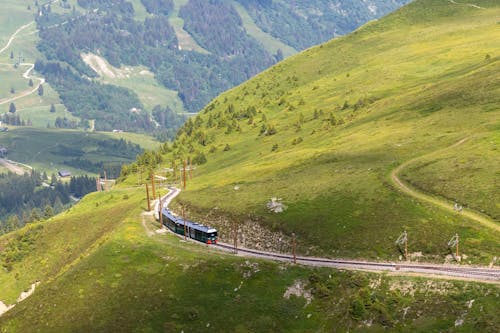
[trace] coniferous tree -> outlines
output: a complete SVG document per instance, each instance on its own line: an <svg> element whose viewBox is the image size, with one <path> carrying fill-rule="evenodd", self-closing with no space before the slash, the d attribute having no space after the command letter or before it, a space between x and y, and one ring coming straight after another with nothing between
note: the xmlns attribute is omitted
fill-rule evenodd
<svg viewBox="0 0 500 333"><path fill-rule="evenodd" d="M16 111L16 107L14 103L10 103L9 108L9 112L11 113L15 113Z"/></svg>
<svg viewBox="0 0 500 333"><path fill-rule="evenodd" d="M44 89L42 84L40 84L38 88L38 94L39 96L43 96L44 94Z"/></svg>

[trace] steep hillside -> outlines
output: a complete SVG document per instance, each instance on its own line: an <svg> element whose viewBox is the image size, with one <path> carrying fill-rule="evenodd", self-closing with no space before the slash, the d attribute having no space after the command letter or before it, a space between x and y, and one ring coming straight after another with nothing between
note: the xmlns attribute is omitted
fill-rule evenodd
<svg viewBox="0 0 500 333"><path fill-rule="evenodd" d="M313 44L353 30L361 24L384 14L406 2L382 0L360 1L337 3L331 8L323 1L310 1L306 9L272 2L258 8L246 7L235 1L167 1L145 0L127 1L79 0L74 3L64 2L57 6L50 4L39 5L36 20L41 39L37 46L44 56L37 64L37 68L57 90L68 110L83 119L97 119L96 128L102 130L117 128L138 131L150 131L157 128L154 122L145 122L152 108L149 98L154 93L164 94L166 99L155 99L177 112L196 112L218 94L252 77L287 56ZM86 60L90 53L117 68L129 69L138 66L144 66L155 75L151 89L139 77L125 74L126 80L104 80L93 64ZM290 38L304 37L299 45L292 47ZM257 21L256 13L262 13L265 19ZM263 22L270 23L272 27L262 26ZM281 26L287 26L289 30L282 31ZM116 85L131 89L116 88L111 85ZM133 108L140 111L133 113L128 111ZM159 89L158 84L168 89ZM168 128L177 128L173 123Z"/></svg>
<svg viewBox="0 0 500 333"><path fill-rule="evenodd" d="M463 253L467 261L490 263L497 254L500 240L498 217L500 213L498 190L500 157L498 150L500 75L498 18L500 6L497 1L475 1L473 5L447 1L420 0L413 3L379 21L370 23L350 35L332 41L293 57L212 101L197 118L189 121L181 130L168 158L181 159L191 157L199 165L181 198L199 218L207 216L229 235L232 228L225 220L241 222L243 230L254 230L245 226L258 224L289 235L297 233L302 253L320 253L338 257L371 257L397 260L401 255L393 241L407 229L412 259L444 261L449 251L446 244L455 233L460 234ZM270 213L265 205L271 197L281 198L288 210L279 214ZM248 233L242 236L249 246L259 246L259 234ZM462 213L453 210L453 202L466 208ZM277 242L269 239L262 242L279 249ZM481 212L474 215L468 208Z"/></svg>
<svg viewBox="0 0 500 333"><path fill-rule="evenodd" d="M143 332L199 332L209 330L217 332L277 332L332 331L377 332L384 329L430 332L453 329L465 332L475 329L493 333L499 322L495 315L498 286L462 281L449 281L310 268L237 257L207 249L204 245L183 242L173 235L155 233L157 226L150 215L139 215L146 205L142 188L124 187L106 193L92 194L71 210L46 222L31 225L18 232L0 237L0 313L3 305L17 304L0 317L0 332ZM20 292L29 290L31 285L37 286L32 296L16 304Z"/></svg>

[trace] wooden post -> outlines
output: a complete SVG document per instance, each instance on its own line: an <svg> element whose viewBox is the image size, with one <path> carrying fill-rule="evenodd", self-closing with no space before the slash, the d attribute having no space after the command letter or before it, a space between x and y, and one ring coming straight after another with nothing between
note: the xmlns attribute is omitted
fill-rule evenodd
<svg viewBox="0 0 500 333"><path fill-rule="evenodd" d="M295 233L292 233L292 239L293 245L292 243L293 249L293 263L296 264L296 240Z"/></svg>
<svg viewBox="0 0 500 333"><path fill-rule="evenodd" d="M184 239L186 242L186 223L185 214L184 205L182 205L182 216L184 224Z"/></svg>
<svg viewBox="0 0 500 333"><path fill-rule="evenodd" d="M105 181L104 187L105 191L109 191L108 190L107 175L105 169L104 172L104 183Z"/></svg>
<svg viewBox="0 0 500 333"><path fill-rule="evenodd" d="M153 173L152 171L151 176L152 192L153 198L156 197L155 182L154 175L155 177L154 172Z"/></svg>
<svg viewBox="0 0 500 333"><path fill-rule="evenodd" d="M460 235L456 234L456 259L458 262L459 254L459 236Z"/></svg>
<svg viewBox="0 0 500 333"><path fill-rule="evenodd" d="M234 223L234 253L237 254L238 252L238 227L236 221Z"/></svg>
<svg viewBox="0 0 500 333"><path fill-rule="evenodd" d="M183 185L185 191L186 188L186 160L184 160L183 163L183 180L184 184Z"/></svg>
<svg viewBox="0 0 500 333"><path fill-rule="evenodd" d="M407 233L405 229L404 233L405 235L405 258L407 261L408 257L408 253L407 238Z"/></svg>
<svg viewBox="0 0 500 333"><path fill-rule="evenodd" d="M160 194L158 194L159 204L159 215L160 227L163 227L163 216L162 212L163 206L163 202L162 202Z"/></svg>
<svg viewBox="0 0 500 333"><path fill-rule="evenodd" d="M146 185L147 202L148 207L148 211L151 211L151 206L150 202L149 189L147 182L145 185Z"/></svg>

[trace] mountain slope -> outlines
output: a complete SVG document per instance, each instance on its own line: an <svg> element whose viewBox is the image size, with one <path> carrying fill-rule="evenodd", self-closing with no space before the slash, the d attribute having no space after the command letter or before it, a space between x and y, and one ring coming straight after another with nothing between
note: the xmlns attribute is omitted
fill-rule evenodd
<svg viewBox="0 0 500 333"><path fill-rule="evenodd" d="M333 330L368 332L382 329L435 331L455 328L457 318L461 319L460 329L465 332L473 328L492 333L499 323L495 316L498 286L460 281L447 281L312 268L241 258L207 249L205 245L184 242L170 234L158 234L153 231L159 226L148 214L138 215L146 206L142 188L122 186L109 192L89 195L70 211L45 222L32 225L17 232L0 237L0 265L9 268L0 270L0 300L6 304L13 304L20 293L38 281L34 294L0 316L0 332L130 332L135 331L164 332L181 331L200 332L208 329L218 332L297 332L310 331L329 332Z"/></svg>
<svg viewBox="0 0 500 333"><path fill-rule="evenodd" d="M335 29L336 22L321 0L310 2L306 9L296 9L286 5L266 6L251 10L253 14L262 12L266 22L277 20L272 28L261 29L258 21L249 14L243 6L235 1L161 1L137 0L132 3L128 1L77 0L78 6L72 6L67 3L52 9L53 5L45 4L38 7L40 14L36 19L41 39L37 46L46 59L40 59L37 68L55 87L68 109L84 119L97 119L96 128L103 130L120 127L136 131L152 131L151 123L144 122L152 108L143 98L149 96L148 91L143 84L139 90L133 87L138 81L131 75L129 85L122 81L118 84L126 88L131 87L141 98L126 89L114 89L108 85L99 85L86 79L98 76L81 58L91 53L102 58L113 66L125 70L133 66L144 66L154 74L157 82L169 89L166 105L176 111L196 112L218 94L246 80L295 51L282 35L292 36L303 35L307 29L307 43L303 41L296 49L302 49L318 41L324 41L340 33ZM371 0L368 5L359 0L354 3L346 2L335 7L341 17L342 33L348 32L366 22L402 5L406 1ZM275 28L285 22L293 30L283 32ZM131 108L142 109L149 112L129 113ZM373 11L366 9L376 3L381 10ZM56 68L56 63L61 62L63 70ZM306 13L315 19L309 21L305 17ZM280 17L276 12L284 12L285 18ZM163 93L156 86L152 91ZM102 104L101 99L113 101ZM321 31L315 27L319 24L323 27ZM121 106L125 101L130 108ZM144 18L144 9L149 13ZM84 77L79 82L77 76Z"/></svg>
<svg viewBox="0 0 500 333"><path fill-rule="evenodd" d="M403 162L423 156L401 172L403 178L421 191L471 207L488 215L492 226L498 225L498 174L499 157L498 153L499 57L497 53L500 38L497 21L500 7L496 1L476 1L477 7L452 2L423 0L415 2L379 21L370 23L353 33L308 50L281 63L248 82L218 97L195 119L189 121L181 130L172 148L174 157L178 159L190 156L198 161L209 160L197 167L196 176L180 199L201 217L210 214L217 225L219 216L252 225L257 221L274 230L298 234L302 252L327 254L333 256L386 258L395 259L401 256L393 241L406 229L410 235L410 252L427 260L443 261L449 252L445 243L457 232L462 238L463 250L470 262L490 262L496 254L500 239L497 233L466 217L403 194L390 179L390 172ZM270 197L280 197L288 208L283 214L268 213L266 204ZM258 236L247 234L243 236L251 247ZM219 223L219 227L229 232L230 225ZM459 146L451 146L465 137L465 142Z"/></svg>

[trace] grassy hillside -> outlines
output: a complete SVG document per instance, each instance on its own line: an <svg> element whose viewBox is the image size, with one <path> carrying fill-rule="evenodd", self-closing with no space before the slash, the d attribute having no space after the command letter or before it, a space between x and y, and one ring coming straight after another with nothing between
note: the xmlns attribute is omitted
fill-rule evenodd
<svg viewBox="0 0 500 333"><path fill-rule="evenodd" d="M33 295L0 317L0 332L106 332L113 331L170 332L174 331L199 332L209 329L216 332L277 332L332 331L377 332L384 328L426 332L453 329L466 332L473 328L492 333L499 322L495 315L498 286L456 281L448 281L309 268L240 258L207 250L204 245L185 243L171 234L154 234L157 225L150 216L141 216L145 203L142 189L122 187L107 193L91 194L71 210L44 223L31 225L15 233L0 237L0 264L5 268L0 271L0 300L7 304L13 304L20 293L36 281L40 281ZM285 297L287 290L299 295ZM464 320L460 326L455 327L455 320Z"/></svg>
<svg viewBox="0 0 500 333"><path fill-rule="evenodd" d="M220 217L245 224L259 223L271 229L298 234L301 252L326 254L337 257L367 257L397 260L401 255L393 243L403 230L408 230L410 252L424 260L442 261L449 252L446 245L453 234L459 233L467 261L488 263L497 255L500 238L497 227L486 227L461 215L415 199L401 192L389 177L392 170L406 161L412 161L400 176L422 191L440 198L447 198L478 210L489 216L490 226L498 226L499 203L498 190L500 156L497 152L498 147L500 76L498 15L500 6L497 1L475 1L476 7L443 1L418 0L404 8L349 35L308 50L281 63L248 82L218 97L195 119L187 123L168 158L207 157L208 163L197 166L195 179L189 183L180 200L189 205L193 214L213 216L216 224ZM282 214L268 213L266 204L270 197L280 197L288 209ZM452 148L447 148L465 138L464 144ZM227 224L219 223L222 230Z"/></svg>
<svg viewBox="0 0 500 333"><path fill-rule="evenodd" d="M41 55L35 47L39 39L36 30L36 26L33 20L35 11L34 1L23 1L1 0L2 10L0 14L0 50L4 49L0 54L0 112L4 113L8 111L10 103L8 99L15 97L32 90L34 88L29 86L29 79L22 76L29 68ZM46 83L44 89L44 95L40 96L35 93L13 101L21 118L26 121L31 120L34 126L45 127L49 122L52 126L56 118L61 117L73 118L60 103L59 95ZM36 87L39 81L37 73L31 72L30 75ZM20 28L22 28L15 36L7 48L7 44L11 36ZM53 114L49 112L51 104L55 104L57 112ZM14 65L21 56L21 65L15 69Z"/></svg>
<svg viewBox="0 0 500 333"><path fill-rule="evenodd" d="M0 133L0 146L7 147L9 151L6 158L29 165L40 171L46 171L49 175L52 173L57 174L58 170L64 169L76 174L93 174L93 170L88 170L83 164L67 163L79 159L95 163L114 164L131 163L139 152L117 150L115 146L122 139L139 145L144 149L156 149L160 144L148 136L129 133L91 133L74 130L50 129L41 129L22 127L12 128L7 132Z"/></svg>

